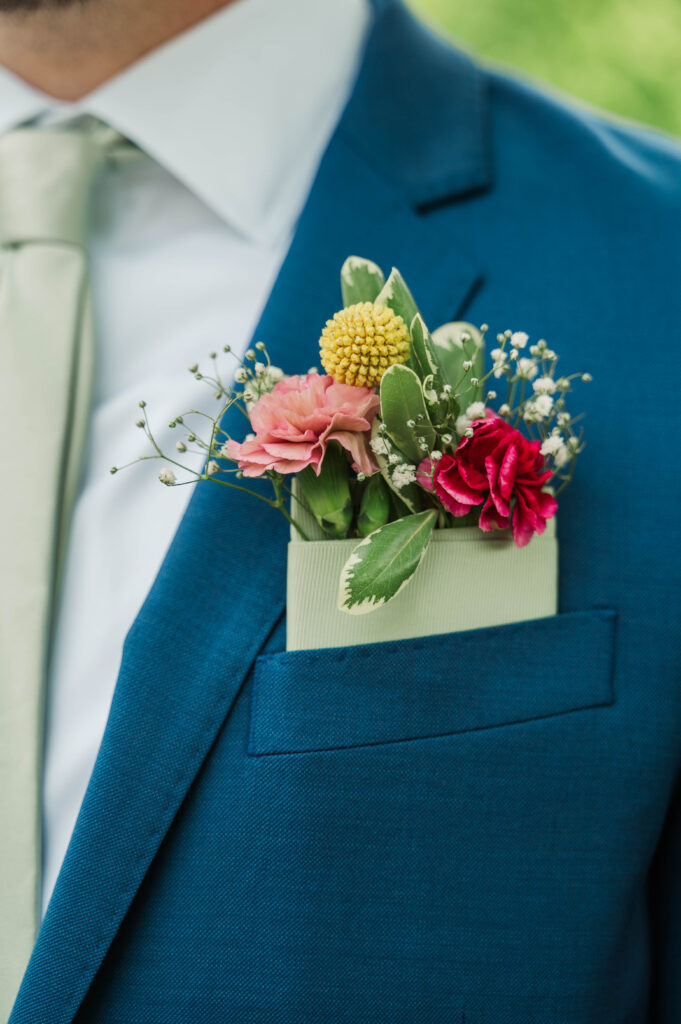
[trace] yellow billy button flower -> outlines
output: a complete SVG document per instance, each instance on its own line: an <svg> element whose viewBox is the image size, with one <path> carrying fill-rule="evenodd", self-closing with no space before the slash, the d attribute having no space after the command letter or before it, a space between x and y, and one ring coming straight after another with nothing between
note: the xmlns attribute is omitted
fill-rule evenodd
<svg viewBox="0 0 681 1024"><path fill-rule="evenodd" d="M362 302L343 309L335 314L327 323L320 340L321 360L325 372L339 383L372 388L377 386L386 370L392 365L406 362L409 354L409 332L403 318L387 307L370 302Z"/></svg>

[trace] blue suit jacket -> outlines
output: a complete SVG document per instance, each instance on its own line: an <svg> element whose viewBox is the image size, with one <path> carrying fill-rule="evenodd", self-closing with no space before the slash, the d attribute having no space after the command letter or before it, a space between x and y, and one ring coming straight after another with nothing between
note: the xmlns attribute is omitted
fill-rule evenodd
<svg viewBox="0 0 681 1024"><path fill-rule="evenodd" d="M681 740L680 451L681 151L664 136L604 120L498 73L485 71L423 29L399 3L379 3L357 87L327 152L257 335L291 372L314 361L319 327L339 303L338 270L349 252L402 268L432 325L457 317L528 331L559 349L566 369L590 369L595 382L578 393L589 435L575 481L563 498L560 519L560 615L535 622L406 642L310 654L284 652L285 522L257 503L221 488L199 487L128 641L108 725L71 845L12 1016L12 1024L422 1024L677 1024L681 1019L681 812L678 787Z"/></svg>

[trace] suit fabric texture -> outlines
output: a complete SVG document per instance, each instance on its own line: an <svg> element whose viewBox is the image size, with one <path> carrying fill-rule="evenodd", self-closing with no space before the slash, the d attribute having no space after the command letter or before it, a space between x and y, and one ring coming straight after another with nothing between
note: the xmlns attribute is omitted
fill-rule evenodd
<svg viewBox="0 0 681 1024"><path fill-rule="evenodd" d="M560 351L562 371L590 370L595 382L580 387L572 405L584 413L588 444L559 509L560 611L556 617L494 629L311 654L284 651L286 524L258 502L222 488L199 486L148 599L129 635L107 729L69 850L12 1015L10 1024L266 1024L421 1024L677 1024L681 1016L681 828L678 783L681 737L678 437L681 425L675 387L680 367L681 150L664 135L605 119L474 62L432 35L397 2L380 3L353 96L326 152L298 230L255 336L290 373L314 363L319 328L340 303L338 273L344 257L353 253L402 270L432 327L455 318L526 331Z"/></svg>

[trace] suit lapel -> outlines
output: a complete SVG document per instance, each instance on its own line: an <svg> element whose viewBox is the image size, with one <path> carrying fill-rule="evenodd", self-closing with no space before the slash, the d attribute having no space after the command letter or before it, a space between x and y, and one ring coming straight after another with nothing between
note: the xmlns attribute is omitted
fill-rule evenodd
<svg viewBox="0 0 681 1024"><path fill-rule="evenodd" d="M11 1019L12 1024L47 1019L53 1024L68 1024L73 1018L165 834L218 733L260 648L284 610L287 526L282 517L251 497L210 484L198 486L153 587L127 638L121 670L101 748L70 845ZM431 203L486 184L488 167L480 158L481 128L470 125L472 89L481 89L480 76L466 59L446 50L454 78L465 82L457 124L467 123L468 140L459 135L446 160L438 122L424 126L417 73L409 78L411 121L403 82L392 81L408 50L415 68L422 57L425 90L433 94L433 56L441 54L440 45L416 27L402 7L387 3L378 15L355 91L326 154L288 255L253 340L265 340L273 360L289 372L303 372L318 359L316 343L326 318L340 306L339 269L348 254L367 256L386 268L397 264L415 291L427 320L435 325L459 314L480 276L465 240L439 236L413 205ZM432 165L418 175L423 152L415 146L427 146ZM226 426L240 439L244 421L235 418ZM400 123L403 155L391 134ZM375 146L371 148L366 133L373 130Z"/></svg>

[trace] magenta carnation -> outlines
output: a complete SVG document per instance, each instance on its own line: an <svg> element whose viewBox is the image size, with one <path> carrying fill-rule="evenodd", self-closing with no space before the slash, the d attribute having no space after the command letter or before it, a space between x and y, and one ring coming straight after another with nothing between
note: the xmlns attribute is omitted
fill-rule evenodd
<svg viewBox="0 0 681 1024"><path fill-rule="evenodd" d="M557 500L541 488L552 475L545 469L539 441L530 441L503 419L488 412L487 418L472 422L473 436L463 438L457 447L455 455L444 454L437 462L427 459L419 466L418 479L422 486L434 492L445 508L456 517L464 516L474 507L482 505L479 521L480 528L485 531L511 527L516 545L521 547L529 543L534 533L543 534L547 522L557 511Z"/></svg>
<svg viewBox="0 0 681 1024"><path fill-rule="evenodd" d="M371 389L338 383L329 376L317 374L302 376L292 376L277 383L271 392L262 396L251 409L250 420L255 437L242 443L231 440L225 446L227 456L236 461L246 477L258 477L270 469L282 474L296 473L311 465L318 475L329 441L336 441L350 454L354 471L370 475L378 470L369 446L371 426L380 404L379 396Z"/></svg>

